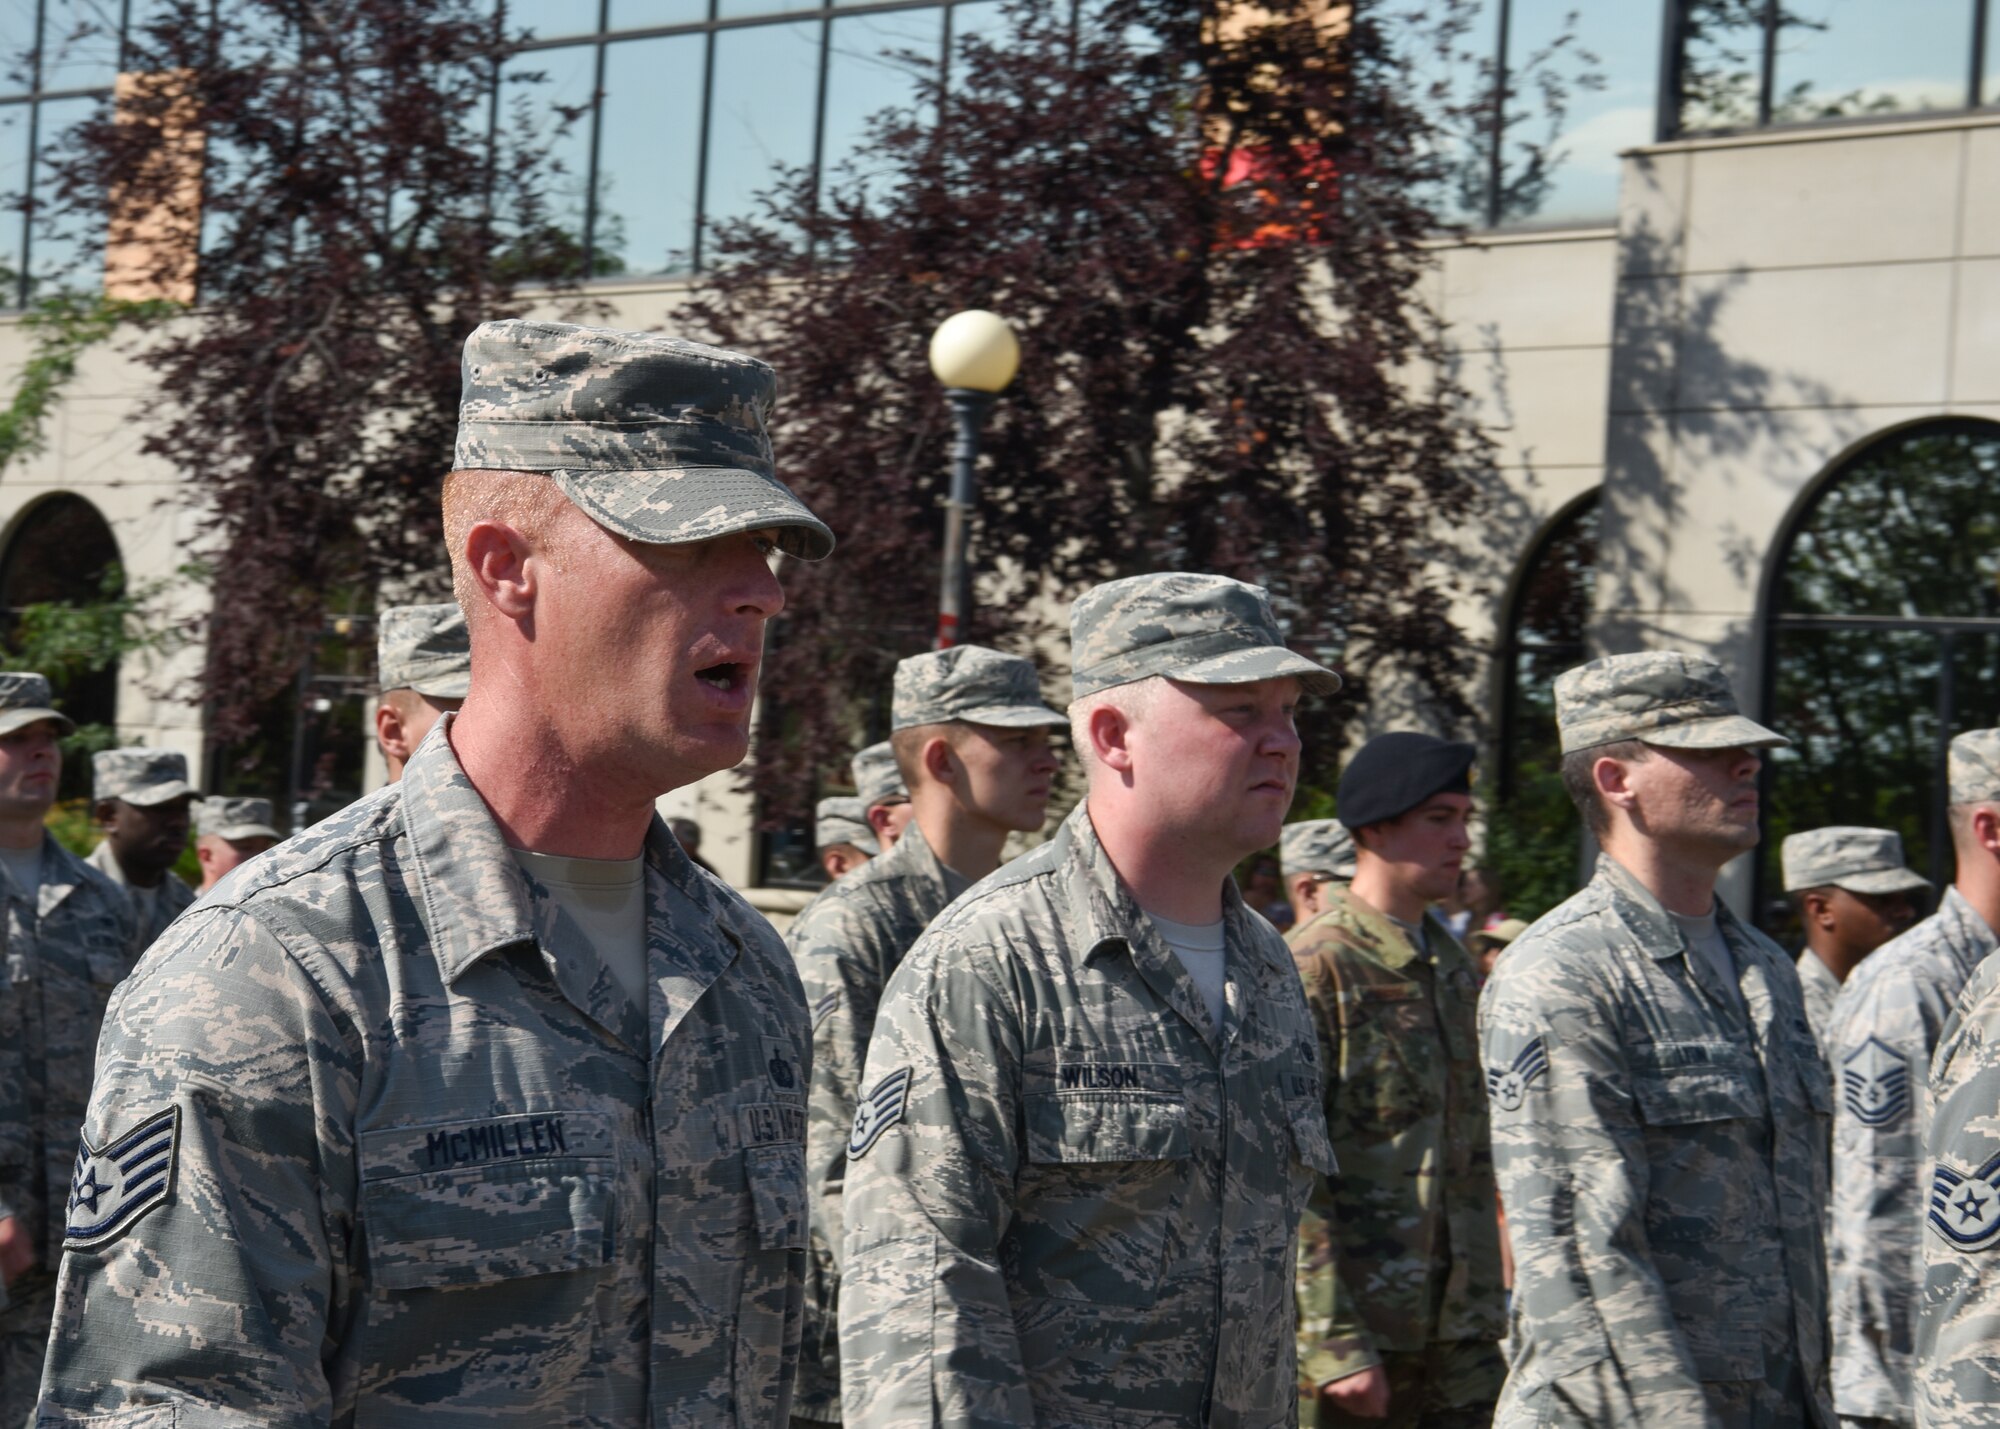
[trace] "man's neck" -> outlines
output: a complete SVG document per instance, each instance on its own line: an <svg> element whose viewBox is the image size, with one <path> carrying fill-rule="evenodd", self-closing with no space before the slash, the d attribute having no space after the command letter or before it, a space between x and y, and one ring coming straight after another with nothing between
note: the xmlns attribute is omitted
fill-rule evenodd
<svg viewBox="0 0 2000 1429"><path fill-rule="evenodd" d="M556 732L522 709L481 704L474 700L449 725L447 737L461 767L493 817L506 843L513 848L577 858L628 859L640 854L655 810L656 793L635 788L626 772L592 769L569 756Z"/></svg>
<svg viewBox="0 0 2000 1429"><path fill-rule="evenodd" d="M1671 849L1655 839L1644 838L1615 827L1602 843L1603 851L1653 895L1668 912L1687 917L1702 917L1714 910L1714 888L1721 866Z"/></svg>
<svg viewBox="0 0 2000 1429"><path fill-rule="evenodd" d="M1237 860L1225 859L1206 844L1160 831L1120 807L1089 805L1095 835L1122 881L1143 909L1174 921L1200 926L1211 924L1222 918L1222 889Z"/></svg>
<svg viewBox="0 0 2000 1429"><path fill-rule="evenodd" d="M1350 886L1350 893L1370 908L1402 924L1416 926L1422 922L1428 902L1420 892L1396 879L1389 867L1374 859L1363 859Z"/></svg>
<svg viewBox="0 0 2000 1429"><path fill-rule="evenodd" d="M926 844L943 865L971 881L981 880L999 867L1008 831L965 809L947 788L922 782L912 793L913 822L921 831Z"/></svg>
<svg viewBox="0 0 2000 1429"><path fill-rule="evenodd" d="M1984 850L1977 850L1969 856L1960 855L1953 886L1959 894L1984 921L1989 931L2000 934L2000 868Z"/></svg>
<svg viewBox="0 0 2000 1429"><path fill-rule="evenodd" d="M40 847L44 836L44 825L40 814L24 814L0 818L0 848L25 850Z"/></svg>
<svg viewBox="0 0 2000 1429"><path fill-rule="evenodd" d="M1854 969L1865 957L1866 953L1854 954L1829 940L1819 943L1808 937L1807 949L1822 963L1838 982L1844 984Z"/></svg>

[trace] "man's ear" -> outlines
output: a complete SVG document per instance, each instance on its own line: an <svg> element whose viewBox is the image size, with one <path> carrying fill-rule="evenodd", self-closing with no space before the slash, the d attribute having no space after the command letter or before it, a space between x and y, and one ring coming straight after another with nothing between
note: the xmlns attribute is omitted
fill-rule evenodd
<svg viewBox="0 0 2000 1429"><path fill-rule="evenodd" d="M1801 896L1801 920L1809 927L1817 927L1831 932L1835 922L1831 909L1831 901L1824 893L1817 891L1808 891Z"/></svg>
<svg viewBox="0 0 2000 1429"><path fill-rule="evenodd" d="M1123 774L1132 773L1134 761L1130 740L1132 722L1124 711L1107 704L1091 710L1087 720L1085 733L1096 761L1106 767Z"/></svg>
<svg viewBox="0 0 2000 1429"><path fill-rule="evenodd" d="M407 762L413 750L408 740L401 709L391 701L383 700L378 702L374 717L378 741L387 756Z"/></svg>
<svg viewBox="0 0 2000 1429"><path fill-rule="evenodd" d="M93 816L96 822L105 832L113 831L117 821L117 801L110 799L103 799L95 802L93 809Z"/></svg>
<svg viewBox="0 0 2000 1429"><path fill-rule="evenodd" d="M538 587L539 566L527 536L517 528L500 520L484 519L472 524L465 537L465 560L474 585L491 608L512 621L530 620Z"/></svg>
<svg viewBox="0 0 2000 1429"><path fill-rule="evenodd" d="M1636 797L1629 780L1629 769L1626 762L1609 756L1598 758L1592 765L1592 777L1602 801L1608 806L1629 810L1634 804Z"/></svg>
<svg viewBox="0 0 2000 1429"><path fill-rule="evenodd" d="M955 786L958 781L958 765L951 742L941 734L925 740L920 752L921 765L929 778L948 787Z"/></svg>
<svg viewBox="0 0 2000 1429"><path fill-rule="evenodd" d="M879 840L889 841L891 810L888 804L875 804L866 809L866 821Z"/></svg>
<svg viewBox="0 0 2000 1429"><path fill-rule="evenodd" d="M1976 809L1971 816L1971 826L1977 844L1990 855L2000 858L2000 807L1986 805Z"/></svg>

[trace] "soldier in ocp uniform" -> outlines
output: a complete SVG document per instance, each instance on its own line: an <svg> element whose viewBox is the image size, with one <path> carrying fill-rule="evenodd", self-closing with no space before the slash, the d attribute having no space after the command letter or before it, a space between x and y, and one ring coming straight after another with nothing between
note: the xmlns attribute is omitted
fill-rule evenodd
<svg viewBox="0 0 2000 1429"><path fill-rule="evenodd" d="M197 857L202 870L201 895L209 891L221 878L247 860L275 845L281 837L273 826L273 809L269 799L211 796L198 801L193 809Z"/></svg>
<svg viewBox="0 0 2000 1429"><path fill-rule="evenodd" d="M460 709L469 690L471 649L465 614L455 602L394 606L382 612L378 626L377 671L380 690L373 719L390 782L399 779L408 760L443 714Z"/></svg>
<svg viewBox="0 0 2000 1429"><path fill-rule="evenodd" d="M120 886L71 853L50 834L44 821L56 797L61 767L60 738L75 726L53 707L51 686L40 673L0 672L0 948L6 972L0 983L0 1425L19 1426L32 1414L54 1306L55 1272L61 1252L63 1210L90 1085L97 1037L110 991L132 966L136 918Z"/></svg>
<svg viewBox="0 0 2000 1429"><path fill-rule="evenodd" d="M1317 1187L1310 1242L1302 1231L1300 1362L1303 1423L1315 1405L1320 1429L1367 1424L1467 1429L1489 1424L1505 1371L1499 1348L1505 1305L1486 1094L1477 1041L1478 980L1472 960L1431 905L1454 891L1467 850L1474 748L1412 731L1376 736L1355 753L1340 777L1338 806L1357 847L1352 883L1328 892L1324 912L1290 938L1319 1038L1326 1118L1339 1173Z"/></svg>
<svg viewBox="0 0 2000 1429"><path fill-rule="evenodd" d="M972 888L932 924L892 977L879 1009L847 1149L840 1329L844 1422L853 1426L1212 1425L1273 1429L1296 1421L1292 1263L1298 1218L1316 1174L1330 1171L1317 1051L1298 976L1282 940L1237 894L1229 872L1241 858L1276 841L1297 779L1299 743L1292 715L1302 692L1337 689L1335 675L1286 648L1264 590L1221 577L1177 573L1116 580L1086 592L1073 607L1072 742L1088 773L1088 794L1054 838Z"/></svg>
<svg viewBox="0 0 2000 1429"><path fill-rule="evenodd" d="M481 679L413 754L402 778L292 839L225 883L163 941L113 1002L71 1194L40 1422L97 1426L369 1424L785 1425L796 1364L806 1240L803 1140L810 1047L802 987L770 924L686 858L655 811L656 798L743 758L766 623L784 604L769 555L825 556L832 535L774 476L766 425L776 377L757 360L669 337L505 320L469 336L456 460L445 485L443 525Z"/></svg>
<svg viewBox="0 0 2000 1429"><path fill-rule="evenodd" d="M858 796L830 796L817 801L815 812L815 853L829 881L836 881L880 853L880 845L866 818L866 806Z"/></svg>
<svg viewBox="0 0 2000 1429"><path fill-rule="evenodd" d="M145 951L195 899L195 892L172 871L189 840L191 804L198 792L190 781L186 757L172 750L125 748L96 752L92 765L94 814L105 835L87 861L124 890L135 916L134 956Z"/></svg>
<svg viewBox="0 0 2000 1429"><path fill-rule="evenodd" d="M889 740L866 747L853 756L850 766L851 777L864 804L866 818L884 850L892 848L913 815L910 796Z"/></svg>
<svg viewBox="0 0 2000 1429"><path fill-rule="evenodd" d="M1810 1024L1823 1052L1831 1055L1830 1037L1834 1006L1848 977L1866 957L1914 923L1913 895L1931 890L1930 882L1905 867L1901 837L1891 830L1849 826L1831 826L1787 836L1780 850L1784 890L1792 898L1805 929L1805 945L1796 962Z"/></svg>
<svg viewBox="0 0 2000 1429"><path fill-rule="evenodd" d="M1292 907L1294 923L1286 935L1288 944L1294 942L1304 929L1325 908L1329 885L1350 882L1355 872L1355 852L1352 836L1337 819L1297 821L1286 825L1280 840L1280 865L1288 900Z"/></svg>
<svg viewBox="0 0 2000 1429"><path fill-rule="evenodd" d="M1954 879L1935 914L1886 946L1856 972L1835 1011L1843 1048L1869 1028L1879 1044L1840 1066L1843 1092L1837 1155L1860 1130L1902 1154L1901 1172L1916 1184L1889 1184L1898 1167L1863 1162L1866 1183L1836 1165L1835 1250L1850 1262L1851 1304L1836 1300L1836 1345L1853 1359L1835 1361L1843 1390L1852 1363L1854 1391L1891 1408L1897 1422L1945 1426L2000 1425L2000 1318L1991 1250L2000 1220L1993 1180L2000 1157L1993 1058L2000 919L2000 729L1963 733L1951 742L1948 760L1948 815L1956 860ZM1870 1190L1909 1224L1862 1223L1859 1198ZM1885 1254L1861 1242L1863 1233L1891 1239ZM1871 1331L1898 1353L1860 1342Z"/></svg>
<svg viewBox="0 0 2000 1429"><path fill-rule="evenodd" d="M971 884L997 868L1008 835L1041 829L1057 765L1048 734L1066 718L1042 703L1037 672L1030 661L972 644L905 658L894 672L891 744L911 795L912 818L890 851L816 899L790 928L787 941L797 959L814 1018L814 1065L808 1137L812 1254L804 1345L795 1417L801 1424L841 1422L841 1403L837 1314L846 1151L865 1060L884 986L925 927Z"/></svg>
<svg viewBox="0 0 2000 1429"><path fill-rule="evenodd" d="M1603 848L1592 883L1516 939L1486 985L1479 1010L1496 1167L1516 1260L1509 1373L1495 1422L1507 1426L1829 1427L1824 1238L1831 1092L1790 959L1714 897L1718 870L1758 841L1758 751L1785 741L1741 715L1723 671L1710 659L1652 651L1597 660L1560 675L1554 687L1565 784Z"/></svg>

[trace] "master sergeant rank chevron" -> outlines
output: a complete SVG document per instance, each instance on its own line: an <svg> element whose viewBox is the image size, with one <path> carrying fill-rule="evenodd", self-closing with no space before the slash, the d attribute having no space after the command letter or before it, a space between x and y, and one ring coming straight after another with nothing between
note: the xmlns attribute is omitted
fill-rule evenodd
<svg viewBox="0 0 2000 1429"><path fill-rule="evenodd" d="M1901 1120L1910 1109L1911 1099L1908 1063L1904 1057L1874 1036L1870 1036L1859 1048L1844 1059L1841 1073L1843 1097L1847 1108L1862 1125L1876 1129L1890 1126Z"/></svg>
<svg viewBox="0 0 2000 1429"><path fill-rule="evenodd" d="M176 1105L150 1117L100 1151L83 1139L77 1156L68 1203L64 1245L66 1249L89 1249L115 1238L150 1209L166 1200L173 1186L178 1147L179 1109Z"/></svg>

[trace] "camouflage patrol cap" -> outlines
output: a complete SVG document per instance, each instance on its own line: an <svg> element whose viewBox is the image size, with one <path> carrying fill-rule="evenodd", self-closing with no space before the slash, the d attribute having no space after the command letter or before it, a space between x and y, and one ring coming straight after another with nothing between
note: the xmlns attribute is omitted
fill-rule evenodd
<svg viewBox="0 0 2000 1429"><path fill-rule="evenodd" d="M977 645L960 645L902 659L895 670L892 709L892 731L953 721L1011 728L1067 724L1066 716L1042 704L1038 674L1031 661Z"/></svg>
<svg viewBox="0 0 2000 1429"><path fill-rule="evenodd" d="M852 778L865 808L908 801L909 797L890 742L883 741L862 749L851 759L850 770Z"/></svg>
<svg viewBox="0 0 2000 1429"><path fill-rule="evenodd" d="M193 808L194 829L197 836L214 836L233 841L261 837L277 840L282 837L272 825L273 809L271 801L259 798L237 798L222 796L209 796L198 801Z"/></svg>
<svg viewBox="0 0 2000 1429"><path fill-rule="evenodd" d="M1295 822L1284 826L1279 847L1281 867L1285 875L1308 873L1341 879L1351 879L1358 870L1354 841L1350 832L1336 818Z"/></svg>
<svg viewBox="0 0 2000 1429"><path fill-rule="evenodd" d="M132 805L149 806L163 803L199 792L189 780L187 761L181 753L170 750L135 747L100 751L93 755L93 796L95 800L118 799Z"/></svg>
<svg viewBox="0 0 2000 1429"><path fill-rule="evenodd" d="M2000 729L1983 729L1962 733L1951 740L1947 759L1948 805L1959 805L2000 801Z"/></svg>
<svg viewBox="0 0 2000 1429"><path fill-rule="evenodd" d="M816 804L815 847L821 849L843 843L849 844L872 856L880 851L873 832L866 820L867 804L859 796L833 796L820 799Z"/></svg>
<svg viewBox="0 0 2000 1429"><path fill-rule="evenodd" d="M464 699L470 691L470 636L462 610L455 602L391 607L382 613L378 626L378 678L382 691L407 688L423 696L442 699Z"/></svg>
<svg viewBox="0 0 2000 1429"><path fill-rule="evenodd" d="M1789 740L1742 716L1725 673L1715 661L1670 650L1613 655L1564 671L1553 683L1562 754L1629 739L1664 748L1696 749L1756 748L1788 745Z"/></svg>
<svg viewBox="0 0 2000 1429"><path fill-rule="evenodd" d="M463 361L463 389L453 468L549 473L567 496L603 528L648 545L690 543L747 531L774 529L781 548L802 559L819 560L832 551L833 535L775 476L767 423L778 383L769 365L742 354L660 334L625 332L522 319L483 323L466 340Z"/></svg>
<svg viewBox="0 0 2000 1429"><path fill-rule="evenodd" d="M53 696L49 681L37 672L0 672L0 735L8 734L42 720L56 721L66 735L76 729L73 721L53 708Z"/></svg>
<svg viewBox="0 0 2000 1429"><path fill-rule="evenodd" d="M1073 700L1156 675L1194 684L1239 684L1286 676L1298 678L1309 692L1331 693L1341 686L1337 674L1287 649L1264 588L1211 574L1158 573L1119 579L1095 586L1078 597L1071 610Z"/></svg>
<svg viewBox="0 0 2000 1429"><path fill-rule="evenodd" d="M1930 888L1930 882L1907 868L1901 837L1891 830L1851 826L1831 826L1788 836L1780 848L1785 893L1794 893L1812 888L1832 886L1863 894L1884 894Z"/></svg>

